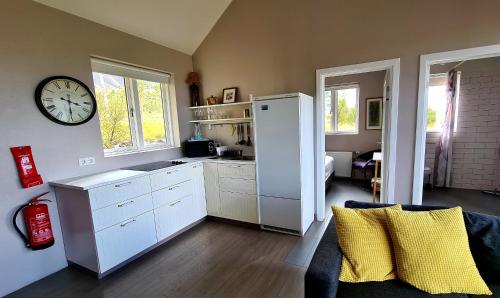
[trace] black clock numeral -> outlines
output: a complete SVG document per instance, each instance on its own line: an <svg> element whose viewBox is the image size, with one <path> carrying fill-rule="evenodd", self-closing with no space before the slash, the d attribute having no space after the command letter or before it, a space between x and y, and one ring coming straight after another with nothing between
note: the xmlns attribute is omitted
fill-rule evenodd
<svg viewBox="0 0 500 298"><path fill-rule="evenodd" d="M53 84L59 89L61 89L61 86L59 85L57 81L55 81L51 83Z"/></svg>
<svg viewBox="0 0 500 298"><path fill-rule="evenodd" d="M64 82L66 88L69 89L70 89L70 82L66 80Z"/></svg>
<svg viewBox="0 0 500 298"><path fill-rule="evenodd" d="M91 105L91 102L83 102L83 104L90 105Z"/></svg>
<svg viewBox="0 0 500 298"><path fill-rule="evenodd" d="M42 101L53 102L53 98L45 98L43 99L42 100Z"/></svg>
<svg viewBox="0 0 500 298"><path fill-rule="evenodd" d="M56 118L60 120L62 116L62 112L59 112L56 116Z"/></svg>
<svg viewBox="0 0 500 298"><path fill-rule="evenodd" d="M74 91L77 91L78 90L80 86L78 84Z"/></svg>
<svg viewBox="0 0 500 298"><path fill-rule="evenodd" d="M44 89L44 90L49 92L53 93L55 92L48 89Z"/></svg>
<svg viewBox="0 0 500 298"><path fill-rule="evenodd" d="M54 105L50 105L45 108L49 109L54 109L57 107Z"/></svg>
<svg viewBox="0 0 500 298"><path fill-rule="evenodd" d="M88 96L88 93L83 93L85 94L79 95L82 97Z"/></svg>
<svg viewBox="0 0 500 298"><path fill-rule="evenodd" d="M89 111L87 108L83 108L81 109L87 113L90 113L90 109Z"/></svg>
<svg viewBox="0 0 500 298"><path fill-rule="evenodd" d="M79 113L77 114L80 119L83 120L84 120L83 116Z"/></svg>

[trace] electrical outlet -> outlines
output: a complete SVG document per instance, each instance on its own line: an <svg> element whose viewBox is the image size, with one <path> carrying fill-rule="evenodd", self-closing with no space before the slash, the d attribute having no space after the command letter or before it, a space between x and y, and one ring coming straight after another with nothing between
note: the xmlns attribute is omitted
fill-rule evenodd
<svg viewBox="0 0 500 298"><path fill-rule="evenodd" d="M95 158L93 157L86 157L84 158L80 158L79 161L79 165L82 166L86 166L95 164Z"/></svg>

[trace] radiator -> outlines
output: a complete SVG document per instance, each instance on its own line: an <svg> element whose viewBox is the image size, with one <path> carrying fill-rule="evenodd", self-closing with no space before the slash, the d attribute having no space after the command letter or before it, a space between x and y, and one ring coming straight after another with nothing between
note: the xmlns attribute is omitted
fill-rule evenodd
<svg viewBox="0 0 500 298"><path fill-rule="evenodd" d="M340 177L351 177L352 161L352 152L332 152L326 151L326 155L332 156L334 159L334 164L335 176Z"/></svg>

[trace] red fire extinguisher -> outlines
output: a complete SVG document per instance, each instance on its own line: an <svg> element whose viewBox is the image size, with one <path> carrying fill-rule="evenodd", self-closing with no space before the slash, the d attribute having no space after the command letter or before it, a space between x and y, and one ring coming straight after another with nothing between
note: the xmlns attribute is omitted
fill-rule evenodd
<svg viewBox="0 0 500 298"><path fill-rule="evenodd" d="M54 239L52 231L49 213L47 204L41 203L42 202L51 202L47 199L39 199L49 193L47 192L32 199L27 203L19 207L14 214L13 219L13 225L18 233L24 241L28 249L37 250L48 248L54 244ZM23 211L24 218L26 229L28 236L24 235L17 225L16 218L20 211Z"/></svg>

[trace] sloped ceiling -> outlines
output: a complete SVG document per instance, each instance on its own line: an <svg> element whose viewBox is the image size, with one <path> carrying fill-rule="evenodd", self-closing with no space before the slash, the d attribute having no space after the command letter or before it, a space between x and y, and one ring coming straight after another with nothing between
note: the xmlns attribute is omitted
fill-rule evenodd
<svg viewBox="0 0 500 298"><path fill-rule="evenodd" d="M40 3L51 7L89 20L168 47L190 55L194 52L215 24L232 0L83 0L33 0Z"/></svg>

